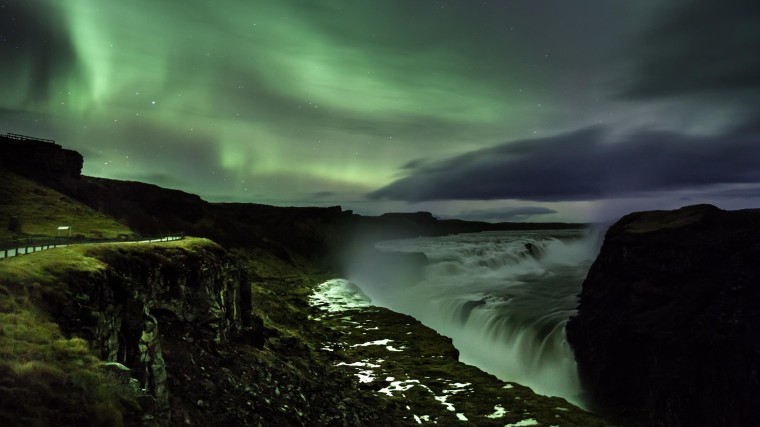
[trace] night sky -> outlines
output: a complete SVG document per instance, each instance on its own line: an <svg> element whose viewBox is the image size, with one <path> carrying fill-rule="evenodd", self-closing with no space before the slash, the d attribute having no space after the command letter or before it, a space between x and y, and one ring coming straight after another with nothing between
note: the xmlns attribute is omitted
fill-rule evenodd
<svg viewBox="0 0 760 427"><path fill-rule="evenodd" d="M84 155L86 175L148 182L198 194L207 200L319 206L339 205L363 213L428 210L439 216L481 220L588 221L608 219L628 211L709 202L724 208L760 207L760 0L489 0L162 0L0 0L0 130L49 138Z"/></svg>

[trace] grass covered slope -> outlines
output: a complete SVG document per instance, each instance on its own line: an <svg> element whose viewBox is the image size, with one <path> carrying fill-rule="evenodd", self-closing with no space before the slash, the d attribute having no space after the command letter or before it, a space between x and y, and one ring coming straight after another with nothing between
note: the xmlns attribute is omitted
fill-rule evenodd
<svg viewBox="0 0 760 427"><path fill-rule="evenodd" d="M217 299L207 284L230 284L236 258L209 240L190 238L180 241L156 244L118 243L71 246L0 261L3 316L16 316L14 333L3 336L1 362L8 373L27 363L45 366L46 371L28 380L4 373L1 425L57 425L54 417L66 415L79 417L65 423L69 425L136 425L144 417L157 414L149 391L110 393L121 385L99 372L103 364L90 354L88 346L102 355L105 343L99 322L96 330L86 317L98 311L122 326L124 345L120 344L117 360L132 370L143 387L145 366L129 354L135 339L143 340L144 322L155 316L171 412L168 418L152 417L162 425L212 426L217 425L362 425L391 425L394 418L389 402L357 389L352 377L333 367L315 348L329 332L316 322L308 322L305 297L311 287L303 284L294 295L290 291L301 281L294 275L288 282L268 278L258 290L266 290L266 301L259 291L254 296L255 310L243 303L252 297L241 291L237 314L253 313L260 320L227 339L215 339L206 333L214 324L207 319L214 310L204 308L209 298ZM82 369L86 378L97 378L100 388L68 374L73 369ZM148 292L153 302L146 313L136 297ZM30 354L24 341L37 335L45 337L30 339L40 350ZM17 405L12 395L32 396L28 404ZM186 298L167 298L173 289L185 292ZM47 371L67 373L63 380L49 375ZM248 285L244 274L235 283ZM103 310L102 300L116 310ZM91 339L93 331L96 339L88 343L76 337ZM139 401L139 409L132 411L133 400ZM76 399L94 404L77 406ZM51 410L34 412L41 405ZM69 349L61 356L56 348ZM232 301L227 293L221 301ZM109 416L104 422L95 416Z"/></svg>
<svg viewBox="0 0 760 427"><path fill-rule="evenodd" d="M70 425L117 426L129 423L137 407L136 396L128 386L121 383L102 370L102 362L95 357L85 340L75 337L65 337L58 326L40 306L40 299L62 291L57 277L65 271L98 271L104 264L84 255L80 249L63 248L41 253L0 261L0 426L38 425Z"/></svg>
<svg viewBox="0 0 760 427"><path fill-rule="evenodd" d="M0 264L0 425L91 425L114 426L135 423L138 410L136 390L105 372L103 361L99 360L91 350L88 342L76 336L65 336L50 314L68 309L77 297L74 288L84 286L94 277L101 276L109 266L101 260L126 249L137 256L155 251L156 245L128 243L110 244L70 246L3 260ZM163 251L178 250L192 252L216 245L205 239L189 239L161 244Z"/></svg>
<svg viewBox="0 0 760 427"><path fill-rule="evenodd" d="M72 235L82 235L89 238L114 238L120 235L132 235L132 230L115 220L73 199L50 188L0 168L0 241L27 236L57 236L57 226L72 226Z"/></svg>

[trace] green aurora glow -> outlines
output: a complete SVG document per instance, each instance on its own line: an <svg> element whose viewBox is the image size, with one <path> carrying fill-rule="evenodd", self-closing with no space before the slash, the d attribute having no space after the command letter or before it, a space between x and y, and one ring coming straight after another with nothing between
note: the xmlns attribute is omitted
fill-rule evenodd
<svg viewBox="0 0 760 427"><path fill-rule="evenodd" d="M640 116L630 102L611 99L620 47L630 42L656 1L610 5L600 1L568 2L548 1L543 9L529 2L409 1L285 1L199 0L175 1L30 0L0 1L17 27L3 34L4 49L14 66L3 65L0 105L0 130L50 137L86 155L84 174L145 181L197 193L207 199L302 205L339 204L365 212L428 208L449 216L468 210L531 204L517 201L442 201L424 204L366 200L364 195L404 176L403 164L417 160L430 162L522 138L546 136L592 124ZM577 219L588 213L589 203L582 201L541 203L560 212L540 219ZM39 34L17 33L22 25L32 26Z"/></svg>

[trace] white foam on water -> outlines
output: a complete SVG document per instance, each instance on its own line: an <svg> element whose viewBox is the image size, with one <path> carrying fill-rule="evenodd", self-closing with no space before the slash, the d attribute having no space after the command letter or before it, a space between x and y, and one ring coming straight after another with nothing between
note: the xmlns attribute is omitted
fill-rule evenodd
<svg viewBox="0 0 760 427"><path fill-rule="evenodd" d="M329 312L335 312L348 311L359 308L371 306L371 299L365 295L357 285L345 279L331 279L319 285L315 291L309 298L309 304Z"/></svg>
<svg viewBox="0 0 760 427"><path fill-rule="evenodd" d="M416 283L377 283L372 281L374 276L355 269L351 277L371 299L373 304L411 315L442 334L451 337L460 354L460 360L479 367L503 380L527 385L539 394L560 396L582 406L580 383L574 356L565 338L565 326L569 317L575 313L581 283L598 250L598 236L582 238L578 231L506 232L465 234L453 236L398 240L379 243L376 248L390 252L423 252L429 260L422 280ZM365 260L361 265L372 265Z"/></svg>

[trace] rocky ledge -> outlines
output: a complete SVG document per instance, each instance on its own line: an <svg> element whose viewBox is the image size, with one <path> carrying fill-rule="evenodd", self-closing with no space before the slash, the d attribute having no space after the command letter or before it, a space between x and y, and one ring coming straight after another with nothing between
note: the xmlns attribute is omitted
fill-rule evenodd
<svg viewBox="0 0 760 427"><path fill-rule="evenodd" d="M574 349L584 387L598 405L597 411L608 414L626 425L666 426L760 426L760 317L760 210L724 211L710 205L696 205L677 210L633 213L624 217L608 230L600 253L583 284L578 314L569 321L567 328L568 339Z"/></svg>
<svg viewBox="0 0 760 427"><path fill-rule="evenodd" d="M394 409L393 425L412 425L427 424L469 426L513 426L600 427L609 425L606 421L573 405L561 398L538 395L529 388L512 382L505 382L475 367L459 362L459 353L450 339L427 327L412 317L383 308L370 305L355 285L343 279L334 279L321 284L311 298L313 319L335 332L322 340L319 350L330 364L354 376L360 388L391 402Z"/></svg>
<svg viewBox="0 0 760 427"><path fill-rule="evenodd" d="M290 281L271 279L255 283L256 295L253 299L251 281L241 260L207 239L187 238L182 241L157 244L123 244L77 245L9 259L0 264L0 379L0 424L5 426L40 425L118 425L163 426L271 425L286 426L323 425L389 425L394 420L390 403L358 388L349 375L337 371L312 349L311 339L327 332L314 322L304 323L306 302L294 294L305 287L296 276ZM279 316L288 319L292 327L280 327Z"/></svg>

